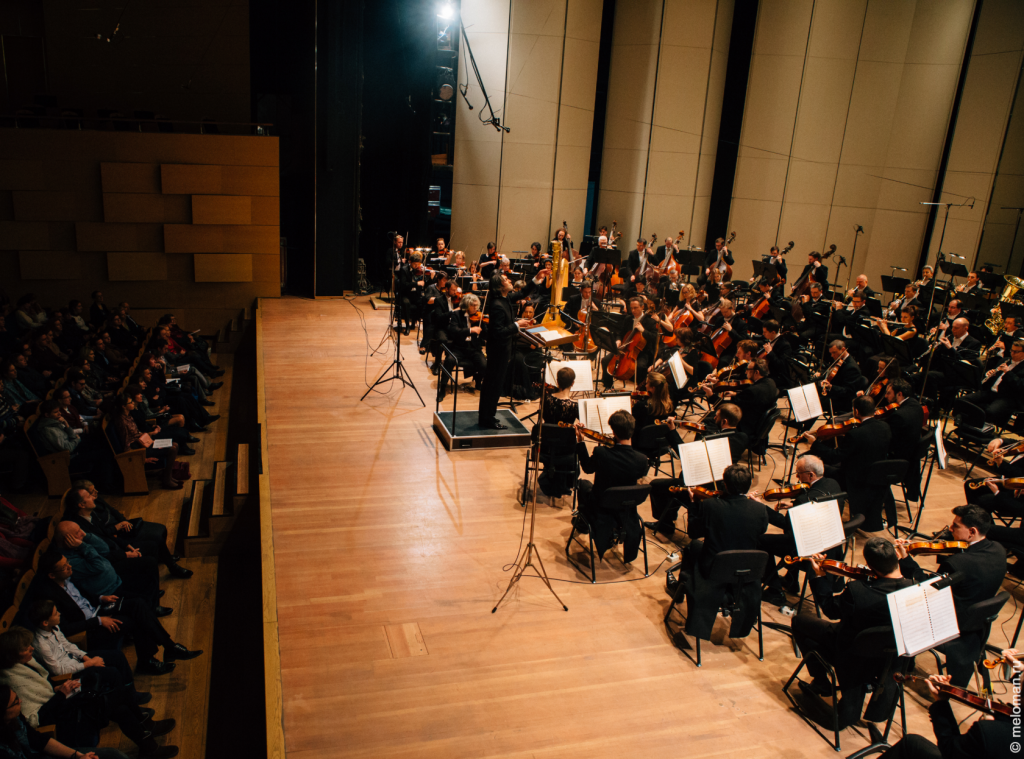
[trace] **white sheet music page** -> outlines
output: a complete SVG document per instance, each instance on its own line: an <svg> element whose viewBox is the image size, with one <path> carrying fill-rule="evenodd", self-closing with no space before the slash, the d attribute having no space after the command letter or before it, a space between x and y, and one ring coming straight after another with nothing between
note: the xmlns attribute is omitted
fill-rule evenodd
<svg viewBox="0 0 1024 759"><path fill-rule="evenodd" d="M842 543L845 539L845 534L837 500L833 500L816 503L810 503L790 508L788 512L798 556L809 556L823 552Z"/></svg>
<svg viewBox="0 0 1024 759"><path fill-rule="evenodd" d="M898 590L888 595L888 601L899 655L914 656L959 635L950 587L937 591L929 585L933 580L927 583Z"/></svg>
<svg viewBox="0 0 1024 759"><path fill-rule="evenodd" d="M677 352L667 361L671 371L677 388L684 388L687 382L687 377L680 353Z"/></svg>
<svg viewBox="0 0 1024 759"><path fill-rule="evenodd" d="M578 360L574 361L554 361L548 364L546 371L546 380L549 384L557 386L557 373L563 368L571 368L575 374L575 379L571 388L571 392L586 392L593 389L592 364L587 360Z"/></svg>
<svg viewBox="0 0 1024 759"><path fill-rule="evenodd" d="M816 418L821 415L822 411L819 394L816 385L811 384L794 388L787 391L793 415L797 421L802 422Z"/></svg>
<svg viewBox="0 0 1024 759"><path fill-rule="evenodd" d="M723 470L732 463L730 450L727 439L722 438L717 440L707 441L698 441L679 445L679 451L683 480L685 485L690 487L707 484L721 479Z"/></svg>
<svg viewBox="0 0 1024 759"><path fill-rule="evenodd" d="M598 432L605 433L601 412L601 399L579 399L578 402L580 419L583 421L585 427Z"/></svg>
<svg viewBox="0 0 1024 759"><path fill-rule="evenodd" d="M629 395L619 395L615 396L602 398L602 402L606 410L604 418L604 422L607 427L608 419L615 411L623 410L632 415L632 410L631 399Z"/></svg>
<svg viewBox="0 0 1024 759"><path fill-rule="evenodd" d="M731 457L731 451L727 438L721 438L705 442L707 447L707 454L711 461L713 480L721 480L724 470L733 463Z"/></svg>
<svg viewBox="0 0 1024 759"><path fill-rule="evenodd" d="M935 646L959 636L959 630L951 587L940 589L931 588L931 583L941 578L937 578L922 585L927 585L925 595L933 634L935 641Z"/></svg>

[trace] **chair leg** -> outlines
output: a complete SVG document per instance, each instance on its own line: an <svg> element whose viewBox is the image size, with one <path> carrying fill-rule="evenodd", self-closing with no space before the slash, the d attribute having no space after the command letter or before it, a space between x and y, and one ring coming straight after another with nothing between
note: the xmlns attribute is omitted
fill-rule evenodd
<svg viewBox="0 0 1024 759"><path fill-rule="evenodd" d="M763 662L764 658L763 637L763 625L762 620L761 605L758 603L757 623L757 627L759 643L759 661Z"/></svg>
<svg viewBox="0 0 1024 759"><path fill-rule="evenodd" d="M643 552L644 558L644 577L650 577L646 537L646 529L643 527L642 518L640 520Z"/></svg>
<svg viewBox="0 0 1024 759"><path fill-rule="evenodd" d="M699 636L695 636L696 661L696 665L699 669L702 665L700 640Z"/></svg>
<svg viewBox="0 0 1024 759"><path fill-rule="evenodd" d="M588 531L589 547L592 580L592 584L596 584L596 563L592 531Z"/></svg>

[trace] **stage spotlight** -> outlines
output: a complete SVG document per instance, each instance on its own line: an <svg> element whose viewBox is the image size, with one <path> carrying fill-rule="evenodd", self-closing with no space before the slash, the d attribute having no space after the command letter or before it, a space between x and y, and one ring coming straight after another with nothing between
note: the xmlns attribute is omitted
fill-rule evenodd
<svg viewBox="0 0 1024 759"><path fill-rule="evenodd" d="M451 3L445 3L439 10L438 14L441 18L448 19L452 18L454 11Z"/></svg>
<svg viewBox="0 0 1024 759"><path fill-rule="evenodd" d="M440 67L437 83L437 95L440 100L445 101L451 100L455 93L455 85L453 69L446 67Z"/></svg>

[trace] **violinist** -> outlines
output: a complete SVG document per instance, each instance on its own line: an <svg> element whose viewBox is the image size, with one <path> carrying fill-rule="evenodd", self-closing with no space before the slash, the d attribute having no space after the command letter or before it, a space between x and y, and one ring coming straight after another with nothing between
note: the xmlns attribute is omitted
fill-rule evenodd
<svg viewBox="0 0 1024 759"><path fill-rule="evenodd" d="M706 309L716 305L722 297L722 285L721 272L716 269L712 269L712 273L701 283L702 300Z"/></svg>
<svg viewBox="0 0 1024 759"><path fill-rule="evenodd" d="M524 294L533 302L537 311L545 311L550 301L550 289L553 279L553 263L551 259L545 259L540 269L535 276L528 281Z"/></svg>
<svg viewBox="0 0 1024 759"><path fill-rule="evenodd" d="M674 406L670 397L667 382L664 376L658 372L650 371L647 375L644 391L645 395L633 394L632 412L635 419L637 429L641 430L657 421L664 421L674 413Z"/></svg>
<svg viewBox="0 0 1024 759"><path fill-rule="evenodd" d="M838 698L838 726L841 731L859 721L868 683L877 676L883 660L858 656L854 644L857 635L868 628L891 625L887 594L914 584L902 576L896 549L885 538L875 537L865 541L863 552L865 563L878 577L869 579L849 581L838 595L833 595L834 585L820 564L825 557L820 554L809 560L814 574L809 583L817 605L830 622L811 613L802 613L792 619L793 640L803 654L812 678L810 684L798 680L801 690L815 696ZM841 696L834 693L825 669L816 657L807 656L814 651L834 667Z"/></svg>
<svg viewBox="0 0 1024 759"><path fill-rule="evenodd" d="M564 309L564 314L578 321L585 322L585 315L600 311L593 297L593 285L591 281L585 279L581 284L578 292L573 293L569 298ZM575 333L581 328L574 322L568 321L563 314L561 318L567 329Z"/></svg>
<svg viewBox="0 0 1024 759"><path fill-rule="evenodd" d="M629 314L632 320L631 329L637 329L642 331L646 344L636 358L636 382L639 386L645 381L648 370L653 362L657 341L658 325L650 315L645 314L642 299L635 297L628 300ZM608 365L613 357L610 353L602 361L603 370L602 377L602 384L606 390L610 390L615 380L608 371ZM616 341L617 346L622 347L622 339Z"/></svg>
<svg viewBox="0 0 1024 759"><path fill-rule="evenodd" d="M768 365L770 374L776 383L787 387L791 385L791 368L789 360L793 352L792 345L785 339L780 337L780 325L775 319L768 319L762 322L762 334L765 340L757 355L765 359Z"/></svg>
<svg viewBox="0 0 1024 759"><path fill-rule="evenodd" d="M920 457L922 430L924 423L924 411L921 403L912 393L910 383L903 379L899 378L888 383L884 397L885 404L898 404L898 408L882 417L890 428L891 436L889 454L891 459L904 459L909 462L902 484L906 491L907 501L920 501L921 462ZM894 513L895 508L890 490L886 493L889 513Z"/></svg>
<svg viewBox="0 0 1024 759"><path fill-rule="evenodd" d="M862 395L853 401L853 415L860 423L838 438L838 448L833 447L831 442L818 441L813 434L805 433L805 438L812 442L810 452L823 460L826 465L826 474L839 482L848 494L851 515L865 514L865 522L862 529L866 532L880 532L884 527L882 520L882 506L885 487L870 485L870 469L876 462L886 459L890 448L891 432L887 422L874 416L875 408L872 399Z"/></svg>
<svg viewBox="0 0 1024 759"><path fill-rule="evenodd" d="M679 478L656 478L651 483L651 493L650 497L653 521L644 523L645 527L652 531L656 540L662 543L673 542L675 533L675 523L681 503L689 510L695 503L687 492L677 493L669 493L669 487L686 487L681 475ZM696 439L716 439L722 437L728 439L732 461L738 461L745 452L748 444L748 436L736 429L742 417L742 413L738 407L730 403L723 403L716 410L714 422L705 425L705 432L697 434ZM677 448L683 441L676 420L670 418L667 423L669 428L668 443Z"/></svg>
<svg viewBox="0 0 1024 759"><path fill-rule="evenodd" d="M812 501L817 502L830 500L843 490L835 480L824 476L824 465L820 458L809 454L803 454L795 461L795 475L797 482L810 487L796 494L790 506L799 506ZM759 549L779 558L796 554L796 547L789 516L768 505L767 517L770 524L782 530L782 533L766 533L760 540ZM789 590L792 595L799 594L799 572L796 568L787 570L786 578L780 577L775 561L770 560L766 565L763 583L765 587L762 597L766 603L782 607L787 601L785 590ZM827 552L828 558L841 559L843 548L839 546Z"/></svg>
<svg viewBox="0 0 1024 759"><path fill-rule="evenodd" d="M486 252L482 255L477 263L477 270L482 278L487 279L495 272L495 268L499 262L499 257L497 252L495 243L488 242L486 248Z"/></svg>
<svg viewBox="0 0 1024 759"><path fill-rule="evenodd" d="M480 302L478 297L470 293L462 296L460 303L459 310L452 312L444 331L449 349L456 357L466 379L474 378L475 389L480 389L487 363L483 351L484 341L483 337L484 327L479 310ZM445 398L448 378L444 372L439 373L437 396L439 401ZM451 373L455 365L455 359L450 354L445 353L443 363L445 369Z"/></svg>
<svg viewBox="0 0 1024 759"><path fill-rule="evenodd" d="M763 359L755 359L748 362L745 368L745 377L751 383L736 391L726 391L721 397L728 399L742 410L742 419L740 428L752 441L758 433L758 428L769 409L776 408L778 397L778 388L770 377L767 362Z"/></svg>
<svg viewBox="0 0 1024 759"><path fill-rule="evenodd" d="M427 286L423 294L420 307L423 318L423 328L419 352L422 356L430 348L432 354L436 356L440 353L440 349L436 344L440 320L447 321L449 310L445 297L448 289L447 272L440 270L435 280Z"/></svg>
<svg viewBox="0 0 1024 759"><path fill-rule="evenodd" d="M443 237L438 237L436 241L434 258L440 259L440 265L447 265L451 257L452 253L447 247Z"/></svg>
<svg viewBox="0 0 1024 759"><path fill-rule="evenodd" d="M397 307L395 316L397 329L405 321L404 334L409 335L412 328L420 318L420 300L426 290L427 282L427 273L423 268L422 257L421 253L413 253L410 258L409 266L403 266L396 280Z"/></svg>
<svg viewBox="0 0 1024 759"><path fill-rule="evenodd" d="M891 382L901 377L901 368L894 358L880 357L877 363L877 375L865 391L857 390L856 396L867 395L873 398L878 408L886 405L885 398L886 389Z"/></svg>
<svg viewBox="0 0 1024 759"><path fill-rule="evenodd" d="M574 370L569 367L562 367L556 374L557 389L549 389L545 395L543 418L544 424L575 423L579 418L579 405L572 397L572 388L576 378ZM538 483L542 491L551 498L559 497L570 494L575 487L576 475L564 474L573 470L576 463L576 454L574 449L567 453L541 453L540 458L543 469L538 479Z"/></svg>
<svg viewBox="0 0 1024 759"><path fill-rule="evenodd" d="M579 512L573 519L573 525L579 533L591 533L599 556L611 547L617 527L624 531L623 560L628 563L638 555L641 534L638 516L634 507L631 512L620 509L610 513L601 509L602 497L607 488L636 485L637 481L646 475L650 467L648 457L632 448L631 442L635 428L635 421L632 415L621 409L610 415L609 422L614 442L612 446L598 446L592 453L588 450L582 431L582 421L576 421L576 452L582 471L595 475L593 482L581 479L578 483Z"/></svg>
<svg viewBox="0 0 1024 759"><path fill-rule="evenodd" d="M908 734L881 755L879 759L1010 759L1015 755L1009 748L1015 739L1013 718L997 713L990 719L984 716L974 721L964 733L960 733L960 722L955 715L950 704L949 687L951 675L930 675L924 682L933 701L928 710L937 745L920 734ZM1013 649L1007 649L1000 652L1013 669L1015 678L1020 676L1022 665Z"/></svg>
<svg viewBox="0 0 1024 759"><path fill-rule="evenodd" d="M458 311L462 296L462 291L454 280L448 282L444 296L439 299L435 298L434 303L430 305L434 327L434 338L431 348L431 353L434 359L431 369L431 374L438 375L442 360L443 351L441 346L450 343L447 330L454 312Z"/></svg>
<svg viewBox="0 0 1024 759"><path fill-rule="evenodd" d="M1006 552L1003 546L986 538L993 523L991 516L978 506L969 504L955 507L952 511L954 518L950 528L952 539L969 543L968 549L962 552L938 557L936 573L950 576L952 581L950 586L960 627L960 636L937 647L946 657L946 667L954 685L963 687L968 685L984 648L987 629L963 629L967 619L965 612L972 605L992 598L1000 589L1006 569ZM908 553L905 540L898 540L896 549L900 556L900 566L903 575L919 583L929 576Z"/></svg>
<svg viewBox="0 0 1024 759"><path fill-rule="evenodd" d="M1005 488L988 478L973 478L965 482L964 490L967 502L976 504L991 514L1006 519L1024 517L1024 489ZM996 438L988 444L985 455L992 463L998 479L1024 477L1024 448L1007 453L1005 442L1002 438ZM978 482L985 482L987 487L976 487Z"/></svg>
<svg viewBox="0 0 1024 759"><path fill-rule="evenodd" d="M852 399L856 396L858 391L864 390L868 384L862 373L858 364L850 354L844 341L836 339L832 341L827 349L832 360L832 367L821 380L821 390L823 395L827 395L832 399L833 407L843 410L848 409Z"/></svg>
<svg viewBox="0 0 1024 759"><path fill-rule="evenodd" d="M494 274L489 281L489 300L488 305L487 356L486 367L478 409L478 425L485 429L504 429L508 427L496 418L497 404L505 384L505 375L510 361L513 344L521 328L529 327L533 322L524 319L514 320L513 307L508 296L512 289L512 282L503 274Z"/></svg>

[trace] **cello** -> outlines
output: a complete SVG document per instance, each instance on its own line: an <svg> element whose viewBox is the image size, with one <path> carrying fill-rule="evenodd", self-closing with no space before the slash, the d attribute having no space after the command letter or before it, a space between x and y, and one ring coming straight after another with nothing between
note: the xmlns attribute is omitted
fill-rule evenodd
<svg viewBox="0 0 1024 759"><path fill-rule="evenodd" d="M634 326L621 341L621 353L614 355L608 365L608 373L615 378L624 380L636 374L637 368L637 359L646 346L646 341L641 328Z"/></svg>

